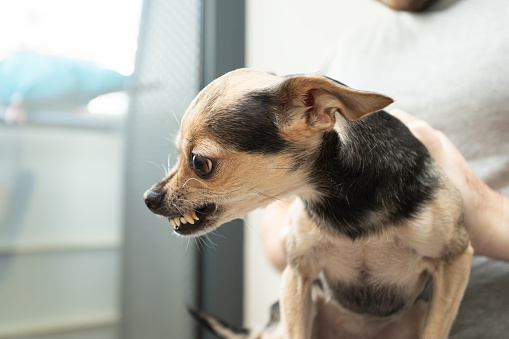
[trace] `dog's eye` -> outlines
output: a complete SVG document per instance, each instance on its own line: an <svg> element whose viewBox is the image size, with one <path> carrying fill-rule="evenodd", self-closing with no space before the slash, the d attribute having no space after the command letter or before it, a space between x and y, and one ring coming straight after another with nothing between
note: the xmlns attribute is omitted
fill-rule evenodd
<svg viewBox="0 0 509 339"><path fill-rule="evenodd" d="M193 166L195 171L199 176L204 177L208 175L212 170L212 161L209 159L197 154L192 154L193 158L192 159Z"/></svg>

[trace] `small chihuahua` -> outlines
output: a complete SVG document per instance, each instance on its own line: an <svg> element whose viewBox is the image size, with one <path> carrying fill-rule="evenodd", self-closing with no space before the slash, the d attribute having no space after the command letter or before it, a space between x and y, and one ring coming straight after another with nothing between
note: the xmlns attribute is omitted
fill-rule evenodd
<svg viewBox="0 0 509 339"><path fill-rule="evenodd" d="M468 280L473 251L463 225L461 196L423 146L400 121L381 110L394 101L387 96L352 89L336 81L318 74L281 77L249 69L238 69L217 79L200 92L185 114L177 141L180 159L167 176L144 193L144 200L150 210L169 219L176 233L185 236L199 236L211 231L226 222L280 198L297 197L291 208L292 226L287 242L288 264L284 272L281 296L281 328L279 338L308 339L312 337L316 304L312 291L313 282L319 280L329 305L333 305L341 314L336 323L346 338L381 338L386 326L398 321L412 308L427 283L431 280L432 292L422 338L429 339L446 338L455 317Z"/></svg>

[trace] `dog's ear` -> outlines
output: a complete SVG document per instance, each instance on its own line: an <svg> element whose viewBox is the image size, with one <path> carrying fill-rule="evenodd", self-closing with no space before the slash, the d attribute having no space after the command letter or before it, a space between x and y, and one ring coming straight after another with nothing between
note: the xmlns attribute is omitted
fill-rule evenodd
<svg viewBox="0 0 509 339"><path fill-rule="evenodd" d="M296 121L305 122L308 128L315 130L330 130L334 127L335 121L335 113L338 111L346 118L351 121L355 121L365 115L374 112L379 111L393 102L391 98L377 93L360 91L352 89L346 86L320 75L310 75L308 76L296 76L284 79L277 87L277 95L283 104L284 110L282 120L290 124Z"/></svg>

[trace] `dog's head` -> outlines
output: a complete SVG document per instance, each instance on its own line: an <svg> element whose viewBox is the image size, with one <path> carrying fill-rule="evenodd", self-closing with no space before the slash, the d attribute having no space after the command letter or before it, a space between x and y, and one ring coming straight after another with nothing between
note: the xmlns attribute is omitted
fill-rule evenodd
<svg viewBox="0 0 509 339"><path fill-rule="evenodd" d="M215 80L198 94L184 115L177 143L180 154L179 160L166 177L148 190L143 197L150 210L169 219L178 234L196 236L207 233L224 223L285 196L313 194L313 188L307 176L306 166L321 143L324 133L335 129L339 131L350 121L356 120L369 113L380 110L391 103L392 99L379 94L354 90L320 75L281 77L249 69L240 69L229 73Z"/></svg>

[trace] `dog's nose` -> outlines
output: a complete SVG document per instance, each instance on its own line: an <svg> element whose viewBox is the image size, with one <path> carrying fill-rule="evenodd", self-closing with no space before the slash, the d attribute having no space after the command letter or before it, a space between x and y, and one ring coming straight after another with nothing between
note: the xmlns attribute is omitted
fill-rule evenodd
<svg viewBox="0 0 509 339"><path fill-rule="evenodd" d="M146 205L152 212L157 213L162 201L164 197L164 193L159 192L155 192L151 190L148 190L144 193L143 197Z"/></svg>

